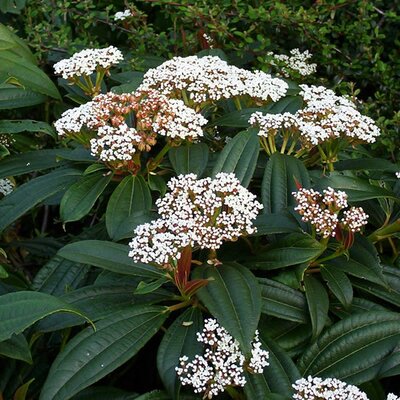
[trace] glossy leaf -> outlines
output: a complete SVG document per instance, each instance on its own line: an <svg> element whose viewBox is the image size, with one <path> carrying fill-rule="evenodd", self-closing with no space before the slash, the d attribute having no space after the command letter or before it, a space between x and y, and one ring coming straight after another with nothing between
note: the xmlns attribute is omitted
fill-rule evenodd
<svg viewBox="0 0 400 400"><path fill-rule="evenodd" d="M279 394L285 398L290 399L293 393L292 385L294 381L300 378L300 373L292 360L273 340L263 337L261 341L262 345L261 347L269 352L269 366L265 367L263 374L247 374L248 383L245 385L244 390L248 399L275 399L269 396L268 391L275 394Z"/></svg>
<svg viewBox="0 0 400 400"><path fill-rule="evenodd" d="M88 318L92 321L97 321L108 317L123 310L133 306L135 302L133 293L134 287L122 283L118 285L111 284L101 285L92 285L83 287L61 296L60 299L80 310ZM53 315L39 322L37 329L42 332L50 332L85 323L84 319L74 315Z"/></svg>
<svg viewBox="0 0 400 400"><path fill-rule="evenodd" d="M41 150L37 150L20 154L12 155L0 161L0 178L11 176L16 176L32 172L57 167L63 163L57 158L61 153L61 155L72 152L70 150L64 149L43 149Z"/></svg>
<svg viewBox="0 0 400 400"><path fill-rule="evenodd" d="M332 265L336 268L350 275L384 286L386 286L386 282L384 277L380 259L379 258L377 251L372 243L368 241L365 237L358 235L355 239L353 246L349 250L349 256L344 258L344 256L331 260L326 263L328 265Z"/></svg>
<svg viewBox="0 0 400 400"><path fill-rule="evenodd" d="M17 86L7 83L2 83L0 86L0 110L6 110L15 108L19 108L37 105L45 102L47 98L45 95Z"/></svg>
<svg viewBox="0 0 400 400"><path fill-rule="evenodd" d="M243 186L248 187L256 167L258 157L260 148L259 139L255 129L249 129L239 133L233 138L228 143L224 148L217 159L212 172L212 176L214 176L220 172L233 173L241 182Z"/></svg>
<svg viewBox="0 0 400 400"><path fill-rule="evenodd" d="M312 330L313 334L312 339L315 339L320 333L325 326L327 319L329 307L329 300L328 295L325 288L319 281L319 280L310 275L304 275L304 285L306 298L312 325Z"/></svg>
<svg viewBox="0 0 400 400"><path fill-rule="evenodd" d="M44 133L56 138L56 133L54 128L48 124L44 122L40 121L28 120L0 120L0 133L14 134L24 132L35 132Z"/></svg>
<svg viewBox="0 0 400 400"><path fill-rule="evenodd" d="M257 228L257 232L252 236L266 235L284 233L300 232L301 228L296 220L293 215L287 212L281 212L283 213L269 214L259 214L254 222L254 226Z"/></svg>
<svg viewBox="0 0 400 400"><path fill-rule="evenodd" d="M27 341L24 335L19 334L17 335L13 335L10 339L0 342L0 355L2 355L12 359L21 360L29 364L33 363L30 349Z"/></svg>
<svg viewBox="0 0 400 400"><path fill-rule="evenodd" d="M296 203L292 193L298 191L296 182L306 188L310 186L310 181L307 170L302 162L294 157L276 152L271 155L266 167L262 183L262 201L264 206L263 213L268 214L275 213L279 213L287 211L288 207L294 206Z"/></svg>
<svg viewBox="0 0 400 400"><path fill-rule="evenodd" d="M81 173L79 170L71 168L60 168L48 174L31 180L20 186L10 194L0 201L0 231L1 231L28 211L46 199L70 186L78 178Z"/></svg>
<svg viewBox="0 0 400 400"><path fill-rule="evenodd" d="M96 332L89 328L77 334L65 347L63 351L57 357L53 363L40 395L40 400L68 400L76 393L96 382L123 364L135 355L151 338L159 329L167 317L164 307L150 306L137 306L125 311L120 312L105 320L98 322Z"/></svg>
<svg viewBox="0 0 400 400"><path fill-rule="evenodd" d="M109 236L114 240L120 240L120 239L133 236L133 231L137 225L149 221L149 212L152 205L152 200L150 191L148 186L142 177L129 175L122 180L111 196L108 203L106 213L106 225Z"/></svg>
<svg viewBox="0 0 400 400"><path fill-rule="evenodd" d="M218 321L234 338L238 340L246 354L250 353L250 344L253 340L260 316L261 310L261 297L260 288L256 279L252 273L246 268L238 264L232 263L216 267L214 266L201 266L196 269L193 274L195 279L210 279L209 284L198 291L197 295L202 303L207 307L210 312Z"/></svg>
<svg viewBox="0 0 400 400"><path fill-rule="evenodd" d="M109 386L96 386L94 387L90 387L78 393L77 395L73 396L72 400L132 400L138 398L138 394L134 393L130 393L120 389Z"/></svg>
<svg viewBox="0 0 400 400"><path fill-rule="evenodd" d="M11 77L10 76L18 80L22 86L40 94L52 97L56 99L61 99L60 95L55 85L45 73L34 64L8 50L0 51L0 80L4 82Z"/></svg>
<svg viewBox="0 0 400 400"><path fill-rule="evenodd" d="M61 219L65 222L75 221L79 220L89 213L92 208L109 183L112 177L112 174L105 175L102 171L91 174L82 176L79 181L70 186L63 197L60 206L60 211Z"/></svg>
<svg viewBox="0 0 400 400"><path fill-rule="evenodd" d="M337 378L356 385L374 379L378 374L385 360L398 344L400 339L400 317L397 313L378 311L373 311L366 313L353 315L331 326L305 351L298 364L300 370L304 377L308 375L326 377L334 376Z"/></svg>
<svg viewBox="0 0 400 400"><path fill-rule="evenodd" d="M8 340L14 334L22 333L25 329L46 316L59 312L63 312L72 313L84 317L80 311L61 300L53 296L43 293L28 291L20 291L0 296L0 319L2 322L0 325L0 341Z"/></svg>
<svg viewBox="0 0 400 400"><path fill-rule="evenodd" d="M159 278L165 275L160 270L145 264L137 263L133 263L132 259L128 256L129 250L128 246L107 241L93 240L86 240L69 244L59 250L58 255L69 260L102 268L114 272L126 275L130 275L151 278Z"/></svg>
<svg viewBox="0 0 400 400"><path fill-rule="evenodd" d="M260 278L258 280L261 290L262 305L261 309L263 313L283 319L300 323L306 323L309 321L306 298L303 293L279 282L270 279Z"/></svg>
<svg viewBox="0 0 400 400"><path fill-rule="evenodd" d="M318 187L321 188L331 187L335 189L344 190L348 196L348 200L351 202L356 202L370 199L383 198L388 198L399 201L398 197L390 190L372 184L367 180L356 177L341 175L338 173L322 179L318 182Z"/></svg>
<svg viewBox="0 0 400 400"><path fill-rule="evenodd" d="M335 297L347 308L350 306L353 298L353 291L351 283L349 279L345 273L331 266L321 267L321 274L327 285L332 292Z"/></svg>
<svg viewBox="0 0 400 400"><path fill-rule="evenodd" d="M196 144L182 145L178 147L174 147L170 149L168 153L169 159L177 175L182 174L186 174L193 173L197 175L197 177L201 177L207 165L208 160L209 152L208 146L204 143L198 143Z"/></svg>
<svg viewBox="0 0 400 400"><path fill-rule="evenodd" d="M162 381L165 387L173 399L179 399L180 382L174 367L179 366L179 358L185 354L191 361L196 354L201 354L203 350L203 346L197 341L197 332L201 332L203 328L203 318L199 308L189 308L173 322L166 332L160 344L157 355L157 367Z"/></svg>
<svg viewBox="0 0 400 400"><path fill-rule="evenodd" d="M81 264L67 260L59 256L55 256L44 265L34 277L31 287L33 290L58 296L62 295L77 287L85 277L88 271L88 268Z"/></svg>
<svg viewBox="0 0 400 400"><path fill-rule="evenodd" d="M250 268L271 270L303 263L310 261L317 257L324 251L325 247L313 238L307 235L299 233L292 233L279 240L274 243L261 253L248 257L248 261L246 263Z"/></svg>

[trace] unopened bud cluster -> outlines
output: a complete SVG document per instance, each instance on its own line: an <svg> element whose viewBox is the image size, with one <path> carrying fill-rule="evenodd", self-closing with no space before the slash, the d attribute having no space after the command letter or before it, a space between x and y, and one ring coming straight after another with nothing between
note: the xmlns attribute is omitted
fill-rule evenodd
<svg viewBox="0 0 400 400"><path fill-rule="evenodd" d="M57 62L54 66L55 73L62 76L65 79L70 79L82 76L88 76L100 69L107 70L118 63L123 60L123 56L120 50L113 46L101 49L85 49L75 54L71 57Z"/></svg>
<svg viewBox="0 0 400 400"><path fill-rule="evenodd" d="M321 193L312 189L308 189L302 188L297 192L292 193L296 200L297 204L295 210L301 215L304 222L309 222L314 226L316 233L325 238L332 236L334 237L338 226L351 232L359 232L363 226L367 224L368 220L368 216L361 207L352 207L347 210L343 211L343 216L339 219L339 213L344 209L348 207L347 198L347 194L342 191L335 191L333 188L329 187Z"/></svg>
<svg viewBox="0 0 400 400"><path fill-rule="evenodd" d="M179 359L179 366L176 367L176 371L181 381L182 385L189 385L193 387L195 393L203 393L203 399L210 398L224 392L227 386L238 386L242 387L247 383L244 374L246 370L252 373L262 373L265 367L269 365L268 360L270 354L266 351L261 349L261 343L258 336L258 330L252 344L252 353L250 361L247 364L245 357L241 351L238 342L227 332L225 328L221 327L215 319L210 318L205 321L204 328L202 332L197 333L197 341L205 345L205 351L203 355L196 355L194 359L189 362L188 356L184 356Z"/></svg>
<svg viewBox="0 0 400 400"><path fill-rule="evenodd" d="M220 173L214 178L197 179L195 174L180 175L171 179L168 183L169 192L156 202L160 218L150 223L138 226L135 231L135 236L130 244L131 250L129 254L137 262L153 263L160 266L169 266L174 259L179 259L181 250L188 245L214 250L219 248L224 241L236 241L240 236L254 233L256 229L253 225L253 221L257 216L262 205L256 200L256 196L243 187L234 174Z"/></svg>
<svg viewBox="0 0 400 400"><path fill-rule="evenodd" d="M312 58L312 54L307 50L302 52L297 48L290 50L290 56L283 54L275 54L272 52L268 52L267 55L272 57L272 60L270 62L271 65L279 67L279 71L286 77L290 77L293 72L296 72L302 76L307 76L312 74L316 72L317 64L308 62Z"/></svg>

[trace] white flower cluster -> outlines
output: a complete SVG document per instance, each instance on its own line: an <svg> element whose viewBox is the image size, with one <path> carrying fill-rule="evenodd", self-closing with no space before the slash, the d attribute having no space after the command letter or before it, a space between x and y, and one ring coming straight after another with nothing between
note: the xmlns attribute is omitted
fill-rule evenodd
<svg viewBox="0 0 400 400"><path fill-rule="evenodd" d="M344 382L334 378L329 378L323 379L316 377L308 376L308 378L302 378L298 380L292 385L296 393L291 397L295 400L368 400L367 395L354 385L349 385Z"/></svg>
<svg viewBox="0 0 400 400"><path fill-rule="evenodd" d="M84 128L93 129L96 125L98 121L97 117L98 113L96 109L96 105L92 100L86 103L74 108L66 110L67 111L63 112L60 118L54 122L54 126L59 136L66 136L71 133L75 134L81 132Z"/></svg>
<svg viewBox="0 0 400 400"><path fill-rule="evenodd" d="M239 343L222 327L218 323L215 319L210 318L206 320L202 333L197 333L197 341L205 344L205 351L203 355L196 355L194 359L190 363L187 356L180 357L180 365L176 367L176 371L181 381L182 385L192 385L195 393L203 393L203 398L211 398L223 392L227 386L238 386L242 387L247 383L244 375L245 369L245 357L240 350ZM256 330L256 335L252 345L252 355L248 369L254 373L262 373L264 368L269 365L268 360L270 354L266 351L261 349L261 343L259 340L258 333Z"/></svg>
<svg viewBox="0 0 400 400"><path fill-rule="evenodd" d="M400 179L400 171L398 172L395 173L395 174L398 179Z"/></svg>
<svg viewBox="0 0 400 400"><path fill-rule="evenodd" d="M137 149L141 151L149 151L156 142L156 135L164 136L171 140L195 140L204 135L202 128L208 122L203 116L185 105L182 100L170 99L156 92L143 93L142 92L120 94L110 93L97 95L93 100L78 107L65 111L60 118L54 123L57 133L61 136L66 136L70 134L78 134L85 130L94 132L98 135L90 140L92 155L98 155L102 161L125 161L130 160ZM127 117L132 111L135 115L136 127L129 127L126 121Z"/></svg>
<svg viewBox="0 0 400 400"><path fill-rule="evenodd" d="M218 173L214 179L210 178L198 179L195 174L180 175L171 179L167 184L170 192L156 202L160 218L150 223L142 225L136 228L134 237L130 244L131 250L129 254L136 262L154 263L160 266L167 266L171 264L171 260L179 259L181 250L188 245L215 250L219 248L224 241L236 241L240 236L251 234L256 231L253 222L262 206L256 199L254 195L242 186L234 174Z"/></svg>
<svg viewBox="0 0 400 400"><path fill-rule="evenodd" d="M126 19L127 18L132 16L132 14L131 10L127 9L122 12L121 11L116 13L114 16L114 20L117 21L121 21Z"/></svg>
<svg viewBox="0 0 400 400"><path fill-rule="evenodd" d="M277 101L286 94L288 87L286 82L260 71L252 72L231 65L215 56L207 56L200 58L196 56L188 57L175 57L156 68L147 71L139 90L159 90L162 94L173 97L179 96L182 90L188 92L190 99L196 103L202 103L208 100L215 101L245 95L266 101L270 99Z"/></svg>
<svg viewBox="0 0 400 400"><path fill-rule="evenodd" d="M292 193L295 198L298 205L295 207L295 211L298 211L304 222L310 222L314 227L317 233L325 238L335 236L338 225L343 228L351 232L359 232L363 226L367 224L368 220L368 216L361 207L353 207L343 212L343 216L340 220L338 215L341 210L348 207L347 198L347 194L342 191L336 191L328 186L322 194L315 190L302 188L297 192Z"/></svg>
<svg viewBox="0 0 400 400"><path fill-rule="evenodd" d="M11 135L5 134L0 134L0 145L5 146L3 147L9 148L11 147L14 142L15 144L15 140Z"/></svg>
<svg viewBox="0 0 400 400"><path fill-rule="evenodd" d="M5 196L9 194L14 190L14 186L12 182L7 178L2 178L4 179L0 179L0 195L1 193L4 197Z"/></svg>
<svg viewBox="0 0 400 400"><path fill-rule="evenodd" d="M141 140L141 137L137 133L136 129L128 127L126 124L122 124L117 127L108 126L108 125L99 127L96 137L90 140L91 150L91 154L94 156L98 156L101 161L109 162L116 161L127 161L132 160L133 155L136 151L136 147Z"/></svg>
<svg viewBox="0 0 400 400"><path fill-rule="evenodd" d="M70 58L59 61L54 66L55 73L61 75L65 79L69 79L81 76L89 76L97 70L100 69L109 69L110 67L119 63L119 61L123 60L123 56L120 50L113 46L101 49L85 49L75 54Z"/></svg>
<svg viewBox="0 0 400 400"><path fill-rule="evenodd" d="M389 393L387 397L387 400L400 400L400 397L393 394L394 393Z"/></svg>
<svg viewBox="0 0 400 400"><path fill-rule="evenodd" d="M165 105L160 111L152 125L154 132L160 135L168 137L172 139L179 139L183 140L187 139L192 140L197 138L203 136L203 132L202 127L207 124L208 121L200 114L195 112L192 108L187 107L182 100L165 98Z"/></svg>
<svg viewBox="0 0 400 400"><path fill-rule="evenodd" d="M298 72L302 76L307 76L312 74L316 72L317 64L313 63L309 63L309 61L312 57L312 54L307 50L302 52L297 48L290 50L290 56L282 54L275 54L272 52L268 52L266 55L273 56L273 60L270 61L271 65L277 66L281 68L280 70L285 76L290 77L290 70Z"/></svg>
<svg viewBox="0 0 400 400"><path fill-rule="evenodd" d="M300 93L306 104L306 106L292 115L288 113L280 114L268 114L264 115L259 112L253 113L249 120L249 124L259 126L260 130L258 135L267 137L271 135L275 135L279 130L288 130L297 135L302 144L307 147L315 146L329 140L339 138L345 138L351 143L365 142L369 143L373 143L380 134L380 130L372 119L361 114L356 108L355 104L349 100L341 96L336 96L333 91L321 86L317 86L299 85L303 89Z"/></svg>

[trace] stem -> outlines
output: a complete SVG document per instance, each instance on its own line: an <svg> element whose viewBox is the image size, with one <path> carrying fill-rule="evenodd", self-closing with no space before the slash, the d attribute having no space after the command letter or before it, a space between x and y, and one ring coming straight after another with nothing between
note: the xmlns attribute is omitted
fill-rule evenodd
<svg viewBox="0 0 400 400"><path fill-rule="evenodd" d="M375 243L381 240L383 240L390 237L394 234L398 232L400 232L400 219L397 219L397 220L390 224L391 225L384 226L378 229L370 235L369 234L368 239Z"/></svg>
<svg viewBox="0 0 400 400"><path fill-rule="evenodd" d="M260 142L263 149L264 149L268 156L272 155L271 154L271 152L269 148L268 143L265 137L266 136L260 136Z"/></svg>
<svg viewBox="0 0 400 400"><path fill-rule="evenodd" d="M268 141L271 152L272 153L276 152L276 148L275 143L274 136L270 135L268 137Z"/></svg>
<svg viewBox="0 0 400 400"><path fill-rule="evenodd" d="M283 136L283 141L280 152L282 154L286 153L285 152L286 147L288 142L289 136L285 133Z"/></svg>
<svg viewBox="0 0 400 400"><path fill-rule="evenodd" d="M181 92L184 103L189 106L190 104L190 102L186 92L186 90L182 90Z"/></svg>
<svg viewBox="0 0 400 400"><path fill-rule="evenodd" d="M242 108L240 100L238 97L234 97L233 100L237 110L240 110L238 111L242 110Z"/></svg>
<svg viewBox="0 0 400 400"><path fill-rule="evenodd" d="M230 396L232 398L235 400L241 400L242 398L241 394L233 387L231 386L227 386L225 389L226 391Z"/></svg>
<svg viewBox="0 0 400 400"><path fill-rule="evenodd" d="M148 172L150 172L157 168L157 167L160 163L165 155L169 150L171 147L172 146L168 143L165 144L165 145L154 159L148 164L148 169L147 167Z"/></svg>
<svg viewBox="0 0 400 400"><path fill-rule="evenodd" d="M178 310L187 306L191 304L191 300L187 300L180 303L176 304L172 306L167 307L168 311L170 312Z"/></svg>

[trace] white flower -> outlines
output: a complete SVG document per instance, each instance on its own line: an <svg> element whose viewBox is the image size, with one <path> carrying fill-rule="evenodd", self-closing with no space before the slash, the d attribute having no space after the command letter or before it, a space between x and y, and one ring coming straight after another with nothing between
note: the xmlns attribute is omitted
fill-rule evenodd
<svg viewBox="0 0 400 400"><path fill-rule="evenodd" d="M352 207L348 210L343 211L343 217L339 220L339 212L348 206L346 193L342 191L336 191L332 188L328 187L322 194L312 189L308 189L302 188L298 191L292 193L296 200L297 206L293 209L301 215L304 222L310 222L314 227L316 232L325 238L336 235L336 229L338 225L347 230L354 233L360 231L363 226L367 224L368 220L368 216L361 207Z"/></svg>
<svg viewBox="0 0 400 400"><path fill-rule="evenodd" d="M387 397L387 400L400 400L400 397L397 396L392 393L389 393Z"/></svg>
<svg viewBox="0 0 400 400"><path fill-rule="evenodd" d="M196 355L194 359L190 362L187 356L182 356L179 360L179 365L175 368L182 385L192 385L195 393L203 393L205 398L209 399L223 392L227 386L238 386L242 387L247 383L244 375L245 369L245 357L240 350L239 343L222 327L218 323L215 319L210 318L205 321L204 327L202 332L197 333L197 341L205 344L205 351L203 355ZM270 354L266 351L261 349L261 343L258 336L258 331L256 331L256 335L252 345L252 355L249 366L250 371L254 373L262 373L265 366L269 365L268 360Z"/></svg>
<svg viewBox="0 0 400 400"><path fill-rule="evenodd" d="M362 142L373 143L380 134L380 131L372 119L361 114L356 108L355 104L343 97L335 95L333 91L321 86L317 86L299 85L303 89L300 93L306 104L304 108L299 110L293 115L289 113L279 114L268 114L264 115L259 112L253 113L249 119L249 123L259 127L259 135L264 137L273 136L282 131L290 131L294 140L299 139L303 146L308 147L312 147L327 141L340 138L346 138L351 144Z"/></svg>
<svg viewBox="0 0 400 400"><path fill-rule="evenodd" d="M123 60L123 56L120 50L113 46L101 49L85 49L75 54L70 58L62 60L55 64L54 67L55 73L61 75L64 79L68 79L81 76L88 76L95 72L98 68L105 69L109 69L110 67L119 63L119 61Z"/></svg>
<svg viewBox="0 0 400 400"><path fill-rule="evenodd" d="M400 171L398 172L395 173L395 174L398 179L400 179Z"/></svg>
<svg viewBox="0 0 400 400"><path fill-rule="evenodd" d="M287 83L280 79L274 78L260 71L252 72L230 65L216 56L207 56L199 58L195 56L188 57L175 57L156 68L148 70L139 89L144 91L159 90L162 94L173 97L180 96L182 91L186 91L193 102L200 104L209 100L216 101L244 95L265 100L271 99L275 101L284 96L288 88Z"/></svg>
<svg viewBox="0 0 400 400"><path fill-rule="evenodd" d="M365 393L359 390L356 386L347 384L344 382L334 378L329 378L323 379L316 377L308 376L308 378L302 378L298 380L292 385L296 393L291 397L295 400L368 400L368 399Z"/></svg>
<svg viewBox="0 0 400 400"><path fill-rule="evenodd" d="M4 179L0 179L0 195L1 193L4 197L5 196L9 194L14 190L14 186L12 182L7 178L2 178Z"/></svg>
<svg viewBox="0 0 400 400"><path fill-rule="evenodd" d="M282 54L275 54L269 51L268 55L273 56L273 59L270 64L282 67L282 71L285 76L290 76L290 70L297 71L300 75L305 76L315 73L317 65L314 63L309 64L309 61L312 56L312 54L307 50L301 53L299 49L295 48L290 51L290 56ZM277 62L273 61L276 60Z"/></svg>
<svg viewBox="0 0 400 400"><path fill-rule="evenodd" d="M121 11L116 13L114 16L114 20L117 21L124 20L129 17L133 15L132 14L131 10L127 9L122 12Z"/></svg>
<svg viewBox="0 0 400 400"><path fill-rule="evenodd" d="M163 266L168 263L173 265L173 260L180 258L180 252L186 245L214 250L219 248L225 241L236 241L240 236L252 234L256 231L253 222L262 206L256 199L254 195L241 185L239 180L233 174L219 173L214 179L210 178L198 179L195 174L180 175L171 179L168 183L169 192L163 197L156 201L160 218L151 224L146 224L135 229L135 236L130 244L132 249L130 255L137 262L151 262Z"/></svg>

